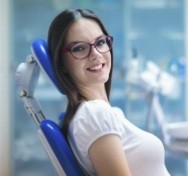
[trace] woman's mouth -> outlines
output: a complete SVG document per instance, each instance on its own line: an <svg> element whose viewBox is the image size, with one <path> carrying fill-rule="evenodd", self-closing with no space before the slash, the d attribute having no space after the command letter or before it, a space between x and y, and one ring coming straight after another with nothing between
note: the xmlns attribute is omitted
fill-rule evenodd
<svg viewBox="0 0 188 176"><path fill-rule="evenodd" d="M100 64L93 66L89 68L86 69L89 71L95 72L101 70L104 66L106 64Z"/></svg>

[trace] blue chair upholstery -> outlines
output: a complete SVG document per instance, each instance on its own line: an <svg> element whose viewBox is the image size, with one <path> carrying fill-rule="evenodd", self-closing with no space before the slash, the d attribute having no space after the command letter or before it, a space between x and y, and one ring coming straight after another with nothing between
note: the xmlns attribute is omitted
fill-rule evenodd
<svg viewBox="0 0 188 176"><path fill-rule="evenodd" d="M46 119L47 120L43 120L40 124L39 136L56 170L58 174L62 176L63 174L69 176L82 176L84 175L76 159L71 150L67 141L63 135L58 125L54 122L52 120Z"/></svg>
<svg viewBox="0 0 188 176"><path fill-rule="evenodd" d="M44 147L52 162L52 163L56 170L59 176L83 176L85 175L80 166L70 147L66 137L62 134L60 127L56 123L51 120L46 118L41 109L38 103L33 96L35 87L38 80L40 68L44 71L60 92L64 94L64 91L57 80L52 66L52 62L48 50L47 43L43 40L35 40L32 45L32 55L29 55L24 63L21 63L18 67L16 73L16 82L19 86L18 93L20 98L23 102L25 109L35 122L38 128L38 134Z"/></svg>
<svg viewBox="0 0 188 176"><path fill-rule="evenodd" d="M44 40L40 39L36 40L35 40L32 45L32 51L36 59L36 60L45 73L46 73L49 78L54 84L56 86L60 93L64 94L64 91L55 75L54 70L52 64L52 60L49 53L47 44Z"/></svg>

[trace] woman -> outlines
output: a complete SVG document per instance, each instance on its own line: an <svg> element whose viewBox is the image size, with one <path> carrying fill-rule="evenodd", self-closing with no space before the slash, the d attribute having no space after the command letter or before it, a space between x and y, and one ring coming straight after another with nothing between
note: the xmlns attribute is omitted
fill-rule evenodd
<svg viewBox="0 0 188 176"><path fill-rule="evenodd" d="M84 170L88 175L117 176L169 176L164 163L164 149L160 140L156 137L137 128L126 119L122 111L118 108L111 107L109 103L109 98L111 83L111 79L113 64L113 55L112 48L113 38L107 32L99 18L91 10L71 9L62 12L53 20L49 28L48 41L50 53L53 59L54 68L59 81L63 88L68 100L66 115L62 125L62 130L69 140L71 147Z"/></svg>

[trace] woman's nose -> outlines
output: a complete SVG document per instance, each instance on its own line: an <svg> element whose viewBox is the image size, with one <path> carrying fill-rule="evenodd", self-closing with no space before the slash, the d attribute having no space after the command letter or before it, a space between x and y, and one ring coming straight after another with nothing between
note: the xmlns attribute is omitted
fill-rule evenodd
<svg viewBox="0 0 188 176"><path fill-rule="evenodd" d="M89 57L90 60L93 60L101 58L102 55L101 54L96 48L97 47L93 46L92 45L91 50Z"/></svg>

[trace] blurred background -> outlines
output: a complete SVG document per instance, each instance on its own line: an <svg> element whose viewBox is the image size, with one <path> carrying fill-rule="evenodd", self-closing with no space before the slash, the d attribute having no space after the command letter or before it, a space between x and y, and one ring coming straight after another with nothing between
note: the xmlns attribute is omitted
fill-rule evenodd
<svg viewBox="0 0 188 176"><path fill-rule="evenodd" d="M56 174L37 136L37 128L32 120L25 111L22 104L17 95L17 87L14 80L15 71L19 63L24 61L27 56L32 52L30 50L33 39L41 38L46 40L49 24L56 15L63 10L69 8L88 8L96 12L106 26L109 32L114 38L114 47L115 55L112 91L111 98L111 102L113 106L118 106L124 111L127 118L133 123L142 129L147 130L153 133L163 140L164 135L160 125L159 120L161 116L166 124L188 120L187 108L188 92L187 86L188 80L188 76L186 72L186 66L188 62L188 0L79 0L0 0L0 51L1 55L0 62L0 106L1 120L0 127L1 131L0 136L0 176L51 176ZM64 110L66 104L66 100L50 83L46 77L41 74L35 94L41 105L47 117L52 119L58 122L58 114ZM181 154L169 151L167 147L166 152L166 166L172 176L188 176L188 166L187 161L188 155ZM154 94L157 99L157 106L153 101Z"/></svg>

